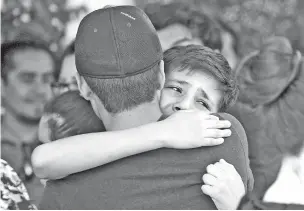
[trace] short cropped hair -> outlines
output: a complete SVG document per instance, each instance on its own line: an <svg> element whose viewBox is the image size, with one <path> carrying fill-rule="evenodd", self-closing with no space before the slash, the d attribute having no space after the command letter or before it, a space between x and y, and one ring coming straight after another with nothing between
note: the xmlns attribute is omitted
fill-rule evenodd
<svg viewBox="0 0 304 211"><path fill-rule="evenodd" d="M164 52L165 73L172 71L182 71L188 69L191 71L203 71L211 74L215 79L219 81L222 85L223 96L221 101L219 111L222 112L229 108L230 106L234 104L238 96L239 90L235 77L227 61L221 53L217 53L209 48L203 46L197 45L190 45L186 46L176 46Z"/></svg>
<svg viewBox="0 0 304 211"><path fill-rule="evenodd" d="M142 73L136 75L123 78L100 79L83 76L88 85L91 89L99 98L108 112L115 114L120 113L124 111L130 110L142 104L150 102L154 99L156 91L160 89L161 87L158 75L160 71L159 64Z"/></svg>
<svg viewBox="0 0 304 211"><path fill-rule="evenodd" d="M14 68L14 63L12 57L12 56L15 52L27 50L29 49L40 50L44 51L49 54L51 58L53 61L54 65L53 67L55 71L54 72L57 70L57 60L53 53L48 47L45 43L38 42L32 41L10 41L12 42L8 42L1 44L1 75L2 79L6 82L9 71L13 68Z"/></svg>
<svg viewBox="0 0 304 211"><path fill-rule="evenodd" d="M53 117L48 120L48 126L51 132L51 141L54 141L63 138L71 136L89 133L96 132L102 132L106 130L102 122L96 115L90 103L80 96L79 91L68 91L63 94L56 97L51 101L46 104L44 110L45 114L52 115L57 115L58 118ZM57 118L64 120L60 123Z"/></svg>

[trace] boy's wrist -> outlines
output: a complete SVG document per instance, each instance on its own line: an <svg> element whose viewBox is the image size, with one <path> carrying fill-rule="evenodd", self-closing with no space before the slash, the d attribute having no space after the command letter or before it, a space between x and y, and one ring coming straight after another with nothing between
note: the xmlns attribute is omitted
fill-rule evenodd
<svg viewBox="0 0 304 211"><path fill-rule="evenodd" d="M172 140L172 135L171 133L166 126L166 122L164 121L158 121L160 122L151 123L149 127L150 128L147 128L148 133L147 133L153 144L156 148L162 148L167 147L169 142L170 136L171 134L171 138Z"/></svg>
<svg viewBox="0 0 304 211"><path fill-rule="evenodd" d="M163 121L158 122L154 125L156 126L154 132L156 133L157 143L160 147L161 148L166 148L170 147L170 142L171 144L174 139L174 131L172 131L172 127L171 124L169 124L167 120L163 120Z"/></svg>

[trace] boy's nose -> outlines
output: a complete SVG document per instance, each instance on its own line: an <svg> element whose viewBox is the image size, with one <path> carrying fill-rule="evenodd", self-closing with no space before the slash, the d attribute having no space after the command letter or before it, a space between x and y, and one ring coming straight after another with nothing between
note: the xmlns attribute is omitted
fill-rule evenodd
<svg viewBox="0 0 304 211"><path fill-rule="evenodd" d="M193 109L192 108L192 102L190 101L191 100L186 98L179 102L174 105L174 111L185 110Z"/></svg>

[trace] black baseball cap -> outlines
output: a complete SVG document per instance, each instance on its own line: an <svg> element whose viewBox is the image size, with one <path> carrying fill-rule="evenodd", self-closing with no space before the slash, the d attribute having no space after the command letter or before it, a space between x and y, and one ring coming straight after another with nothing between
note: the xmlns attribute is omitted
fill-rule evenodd
<svg viewBox="0 0 304 211"><path fill-rule="evenodd" d="M134 6L117 6L115 7L109 7L97 10L90 13L83 18L78 29L75 42L75 57L77 70L80 75L96 78L122 78L138 74L146 71L159 64L163 57L161 45L155 29L147 15L140 9Z"/></svg>

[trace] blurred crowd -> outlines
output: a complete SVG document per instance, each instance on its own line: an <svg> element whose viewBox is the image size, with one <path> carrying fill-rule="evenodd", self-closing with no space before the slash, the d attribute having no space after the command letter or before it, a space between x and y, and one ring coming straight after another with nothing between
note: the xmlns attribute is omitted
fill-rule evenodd
<svg viewBox="0 0 304 211"><path fill-rule="evenodd" d="M273 36L262 40L260 47L245 55L240 54L240 36L230 25L220 18L214 17L194 8L190 8L188 3L153 3L145 5L144 10L156 29L163 51L179 46L198 45L205 46L223 55L227 60L238 84L240 92L236 103L226 112L237 118L243 126L247 135L250 165L254 179L254 186L252 191L245 194L238 208L243 209L303 209L304 203L304 144L303 140L304 110L304 60L300 50L293 46L288 38L280 36ZM50 119L48 115L53 110L64 109L65 101L51 107L48 103L70 91L77 91L78 87L75 76L77 71L75 64L75 41L70 42L60 56L50 49L49 43L44 43L33 38L32 40L13 40L1 44L1 176L1 209L36 209L41 200L45 182L35 175L31 157L33 150L38 146L47 142L63 138L60 134L56 137L50 137L47 130L43 130L43 123ZM93 124L97 127L87 132L98 132L103 125ZM78 112L73 116L87 115L94 119L95 115ZM14 196L10 196L9 191L5 193L4 188L10 189ZM80 133L86 133L84 124ZM84 100L82 107L87 106Z"/></svg>

